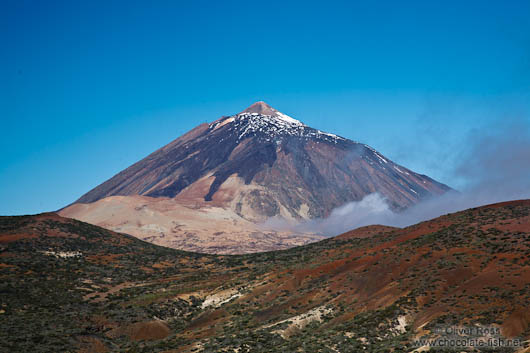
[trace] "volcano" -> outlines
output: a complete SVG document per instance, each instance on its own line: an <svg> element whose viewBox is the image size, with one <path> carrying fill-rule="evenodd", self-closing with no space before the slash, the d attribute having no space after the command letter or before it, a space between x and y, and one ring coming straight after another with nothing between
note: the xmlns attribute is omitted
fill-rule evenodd
<svg viewBox="0 0 530 353"><path fill-rule="evenodd" d="M450 190L448 186L396 164L368 145L310 127L260 101L237 114L223 117L211 123L202 124L124 170L87 193L61 212L61 214L160 243L160 236L165 237L164 245L191 250L205 251L204 247L193 247L198 233L208 234L208 252L224 252L215 243L224 237L228 240L227 232L237 233L241 228L248 228L251 235L260 232L253 226L272 217L294 220L325 218L334 208L376 192L383 196L394 211L401 211L424 199L440 195ZM298 244L278 242L274 234L269 234L270 240L264 248L259 244L263 239L256 235L249 241L254 245L244 251L269 250ZM223 222L231 225L229 230L221 226ZM227 231L211 232L219 227ZM313 240L304 238L302 243ZM236 236L238 244L242 240ZM167 238L172 239L168 245Z"/></svg>

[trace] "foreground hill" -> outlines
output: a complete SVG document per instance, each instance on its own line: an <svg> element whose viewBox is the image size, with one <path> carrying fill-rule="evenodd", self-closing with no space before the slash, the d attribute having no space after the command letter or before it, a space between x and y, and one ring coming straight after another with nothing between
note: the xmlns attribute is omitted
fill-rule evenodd
<svg viewBox="0 0 530 353"><path fill-rule="evenodd" d="M164 248L94 226L52 214L0 218L0 286L1 314L0 349L6 352L37 351L58 351L205 352L236 351L267 352L393 352L412 351L415 340L421 337L436 337L435 328L440 325L499 326L504 337L530 339L530 201L516 201L477 208L444 216L403 229L379 226L365 227L334 238L283 251L233 256L204 255Z"/></svg>
<svg viewBox="0 0 530 353"><path fill-rule="evenodd" d="M286 240L284 235L276 232L263 233L255 225L273 216L290 220L321 218L327 217L333 209L352 201L359 201L369 194L376 192L386 198L392 210L402 210L426 198L440 195L451 189L447 186L395 163L367 145L315 129L276 110L263 102L257 102L240 113L223 117L209 124L202 124L141 160L85 194L72 205L60 211L61 215L101 226L111 230L125 232L154 243L179 249L221 253L242 253L286 248L316 240L315 236L302 235ZM219 237L212 237L212 233L221 233ZM257 245L246 246L254 240ZM206 220L217 219L215 223Z"/></svg>

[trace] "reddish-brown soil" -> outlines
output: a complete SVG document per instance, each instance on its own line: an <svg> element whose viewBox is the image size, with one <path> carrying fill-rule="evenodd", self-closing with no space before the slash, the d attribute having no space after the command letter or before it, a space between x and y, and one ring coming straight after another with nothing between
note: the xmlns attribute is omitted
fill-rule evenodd
<svg viewBox="0 0 530 353"><path fill-rule="evenodd" d="M325 345L330 335L347 332L351 335L369 326L372 346L389 337L385 327L405 316L411 334L428 334L434 325L492 325L500 327L506 337L530 338L530 201L526 200L481 207L447 215L403 229L381 226L364 227L324 241L283 251L239 256L216 256L177 252L159 255L152 249L144 253L137 241L125 235L102 230L101 237L88 236L102 228L86 226L87 232L71 238L80 241L86 236L94 247L101 243L112 245L112 249L89 253L92 247L85 247L84 258L91 268L96 267L124 277L109 283L100 278L96 288L90 281L82 283L84 299L103 317L90 319L99 340L115 340L124 335L131 341L146 342L168 342L168 352L172 343L178 344L181 351L193 351L210 342L228 342L225 337L254 336L273 338L274 325L321 307L327 307L332 314L312 326L311 333L290 327L286 345L299 339L306 341L317 335ZM67 242L68 229L74 225L86 227L82 223L63 218L53 220L66 226L42 227L48 220L44 215L24 226L0 233L0 238L18 236L4 248L0 270L8 280L20 267L20 273L38 277L38 268L24 268L19 247L26 244L43 244L47 250L55 242ZM116 308L141 313L126 319L116 313ZM79 337L80 345L102 349L98 341L89 342ZM154 311L160 320L153 321ZM77 251L69 244L68 251ZM17 256L4 256L6 252Z"/></svg>

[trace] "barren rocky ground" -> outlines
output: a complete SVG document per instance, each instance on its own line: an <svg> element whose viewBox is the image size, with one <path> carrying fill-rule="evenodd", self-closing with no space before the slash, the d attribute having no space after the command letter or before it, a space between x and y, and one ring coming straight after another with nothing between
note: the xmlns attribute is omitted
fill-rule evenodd
<svg viewBox="0 0 530 353"><path fill-rule="evenodd" d="M436 337L435 328L440 325L492 326L500 328L503 337L520 338L527 348L530 337L530 201L515 201L462 211L402 229L379 226L366 227L332 238L287 250L241 255L210 255L174 250L144 242L133 237L53 214L0 218L0 321L2 325L0 350L7 352L30 351L56 352L63 351L97 352L118 351L141 352L219 352L223 351L274 352L409 352L414 350L414 340L423 337Z"/></svg>

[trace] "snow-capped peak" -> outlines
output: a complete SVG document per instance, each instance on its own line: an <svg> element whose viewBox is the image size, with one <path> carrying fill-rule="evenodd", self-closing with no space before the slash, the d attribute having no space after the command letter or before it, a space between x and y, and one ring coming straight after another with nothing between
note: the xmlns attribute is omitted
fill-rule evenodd
<svg viewBox="0 0 530 353"><path fill-rule="evenodd" d="M297 120L289 116L278 111L263 101L258 101L250 106L246 109L237 115L239 116L244 115L249 115L247 114L253 115L268 116L280 119L290 124L302 126L304 124Z"/></svg>
<svg viewBox="0 0 530 353"><path fill-rule="evenodd" d="M314 129L291 117L278 111L262 101L253 104L243 111L235 115L229 117L225 117L209 125L212 132L223 127L236 134L238 141L241 141L247 137L256 135L268 141L276 140L280 136L296 136L308 139L316 139L335 143L346 140L336 135L324 132Z"/></svg>

